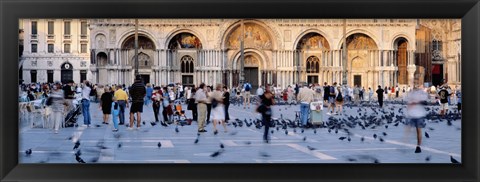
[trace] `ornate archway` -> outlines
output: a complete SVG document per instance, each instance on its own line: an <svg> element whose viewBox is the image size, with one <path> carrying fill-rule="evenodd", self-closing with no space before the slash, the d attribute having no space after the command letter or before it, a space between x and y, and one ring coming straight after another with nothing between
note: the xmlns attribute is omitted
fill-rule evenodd
<svg viewBox="0 0 480 182"><path fill-rule="evenodd" d="M357 85L361 87L366 86L374 88L372 84L368 82L372 80L367 73L371 69L368 62L369 58L370 51L374 51L378 50L378 47L374 40L369 36L365 34L361 33L357 33L351 35L347 37L346 42L348 51L347 60L348 60L347 65L347 71L349 74L347 79L350 86L354 86Z"/></svg>

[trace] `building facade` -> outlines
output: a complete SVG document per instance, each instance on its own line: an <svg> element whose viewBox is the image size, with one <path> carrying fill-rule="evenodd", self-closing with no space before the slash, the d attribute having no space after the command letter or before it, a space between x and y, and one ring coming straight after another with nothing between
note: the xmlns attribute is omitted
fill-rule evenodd
<svg viewBox="0 0 480 182"><path fill-rule="evenodd" d="M20 24L23 28L24 35L23 36L24 46L23 54L20 59L20 68L21 76L25 83L39 82L40 83L59 81L66 82L69 80L73 80L77 83L82 81L91 79L91 72L89 71L90 63L90 45L88 24L88 20L78 19L23 19Z"/></svg>
<svg viewBox="0 0 480 182"><path fill-rule="evenodd" d="M440 78L452 84L460 84L460 20L439 20L437 24L432 20L395 19L236 19L139 19L138 38L138 69L145 82L161 85L172 83L182 83L186 85L197 85L203 82L208 84L223 83L230 87L238 85L240 80L241 56L243 42L245 80L251 83L254 88L267 83L272 83L284 87L300 82L317 83L343 82L343 73L345 69L348 86L360 85L366 88L378 86L413 85L416 81L420 83L436 81ZM87 53L79 53L79 61L68 60L58 61L56 67L68 62L76 69L87 73L87 79L97 83L107 84L132 83L135 69L135 19L88 19L89 36ZM29 50L30 40L25 40L25 53ZM62 35L58 40L60 44L66 44ZM34 63L24 62L24 68ZM343 56L344 46L346 46L345 60ZM30 73L24 69L24 76ZM441 65L442 69L438 69L435 65ZM30 26L27 20L25 26Z"/></svg>

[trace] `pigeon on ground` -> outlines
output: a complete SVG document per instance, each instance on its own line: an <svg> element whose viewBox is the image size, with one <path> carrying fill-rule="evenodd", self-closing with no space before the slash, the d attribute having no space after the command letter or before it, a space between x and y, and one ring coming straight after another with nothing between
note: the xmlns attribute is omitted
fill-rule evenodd
<svg viewBox="0 0 480 182"><path fill-rule="evenodd" d="M350 157L346 159L348 160L346 161L352 162L357 161L357 159L351 158Z"/></svg>
<svg viewBox="0 0 480 182"><path fill-rule="evenodd" d="M317 132L317 130L314 130L314 134L318 133Z"/></svg>
<svg viewBox="0 0 480 182"><path fill-rule="evenodd" d="M119 149L122 147L122 143L118 143L117 149L118 147Z"/></svg>
<svg viewBox="0 0 480 182"><path fill-rule="evenodd" d="M265 152L262 152L261 151L260 156L265 157L270 157L270 155Z"/></svg>
<svg viewBox="0 0 480 182"><path fill-rule="evenodd" d="M26 155L31 155L32 153L32 149L29 149L25 151Z"/></svg>
<svg viewBox="0 0 480 182"><path fill-rule="evenodd" d="M425 131L425 136L426 138L430 138L429 134Z"/></svg>
<svg viewBox="0 0 480 182"><path fill-rule="evenodd" d="M224 146L221 142L220 147L221 148L222 148L223 150Z"/></svg>
<svg viewBox="0 0 480 182"><path fill-rule="evenodd" d="M215 152L210 155L212 157L217 157L225 150L222 149L220 150L219 150Z"/></svg>
<svg viewBox="0 0 480 182"><path fill-rule="evenodd" d="M427 162L431 160L431 156L427 156L425 159L426 162L427 160Z"/></svg>
<svg viewBox="0 0 480 182"><path fill-rule="evenodd" d="M80 143L79 139L76 143L75 141L75 144L73 148L73 150L78 149L79 145L80 147Z"/></svg>
<svg viewBox="0 0 480 182"><path fill-rule="evenodd" d="M100 157L95 157L91 159L90 162L94 163L98 162L99 158Z"/></svg>
<svg viewBox="0 0 480 182"><path fill-rule="evenodd" d="M316 148L309 146L306 147L310 150L316 150Z"/></svg>
<svg viewBox="0 0 480 182"><path fill-rule="evenodd" d="M246 141L245 144L250 145L252 143L250 141Z"/></svg>
<svg viewBox="0 0 480 182"><path fill-rule="evenodd" d="M384 142L384 139L380 137L379 136L379 140L382 142Z"/></svg>
<svg viewBox="0 0 480 182"><path fill-rule="evenodd" d="M339 136L339 140L343 140L342 141L348 137L342 137L344 136L340 137Z"/></svg>
<svg viewBox="0 0 480 182"><path fill-rule="evenodd" d="M157 146L159 147L157 148L161 148L162 144L161 146L161 142L158 142Z"/></svg>
<svg viewBox="0 0 480 182"><path fill-rule="evenodd" d="M373 136L376 140L377 136L375 133Z"/></svg>
<svg viewBox="0 0 480 182"><path fill-rule="evenodd" d="M451 162L455 164L459 164L460 162L455 159L451 156L450 157Z"/></svg>
<svg viewBox="0 0 480 182"><path fill-rule="evenodd" d="M85 163L85 162L80 156L76 156L76 161L80 163Z"/></svg>
<svg viewBox="0 0 480 182"><path fill-rule="evenodd" d="M81 150L78 150L75 154L75 156L81 156L82 155Z"/></svg>
<svg viewBox="0 0 480 182"><path fill-rule="evenodd" d="M149 123L152 125L150 126L155 126L157 124L154 122Z"/></svg>
<svg viewBox="0 0 480 182"><path fill-rule="evenodd" d="M288 130L285 130L285 135L288 135Z"/></svg>
<svg viewBox="0 0 480 182"><path fill-rule="evenodd" d="M180 132L179 131L178 127L176 127L175 130L176 133Z"/></svg>
<svg viewBox="0 0 480 182"><path fill-rule="evenodd" d="M98 128L102 126L98 124L94 125Z"/></svg>
<svg viewBox="0 0 480 182"><path fill-rule="evenodd" d="M387 133L385 132L381 133L385 136L387 136Z"/></svg>
<svg viewBox="0 0 480 182"><path fill-rule="evenodd" d="M349 136L347 140L350 142L351 140L351 138Z"/></svg>
<svg viewBox="0 0 480 182"><path fill-rule="evenodd" d="M199 141L199 140L197 137L196 140L194 142L196 145Z"/></svg>
<svg viewBox="0 0 480 182"><path fill-rule="evenodd" d="M363 137L361 137L361 141L364 142L365 138Z"/></svg>
<svg viewBox="0 0 480 182"><path fill-rule="evenodd" d="M303 141L306 141L307 137L305 136L304 135Z"/></svg>

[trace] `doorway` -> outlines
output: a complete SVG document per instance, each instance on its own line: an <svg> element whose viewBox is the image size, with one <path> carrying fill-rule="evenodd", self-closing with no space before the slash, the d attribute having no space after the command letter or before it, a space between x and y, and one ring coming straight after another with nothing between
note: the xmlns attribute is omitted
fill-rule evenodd
<svg viewBox="0 0 480 182"><path fill-rule="evenodd" d="M256 93L256 89L257 89L259 85L258 74L258 67L246 67L244 68L245 82L249 81L248 82L252 85L251 93L253 94Z"/></svg>
<svg viewBox="0 0 480 182"><path fill-rule="evenodd" d="M432 84L435 86L442 85L444 81L443 80L443 64L433 64L432 67Z"/></svg>
<svg viewBox="0 0 480 182"><path fill-rule="evenodd" d="M194 79L193 75L182 75L182 85L185 86L194 86Z"/></svg>
<svg viewBox="0 0 480 182"><path fill-rule="evenodd" d="M150 75L144 74L142 74L141 77L144 84L150 83Z"/></svg>
<svg viewBox="0 0 480 182"><path fill-rule="evenodd" d="M354 75L354 86L357 85L361 87L362 86L361 81L361 75Z"/></svg>
<svg viewBox="0 0 480 182"><path fill-rule="evenodd" d="M320 82L317 80L319 80L318 76L313 76L309 75L308 77L307 75L307 83L310 84L316 84Z"/></svg>

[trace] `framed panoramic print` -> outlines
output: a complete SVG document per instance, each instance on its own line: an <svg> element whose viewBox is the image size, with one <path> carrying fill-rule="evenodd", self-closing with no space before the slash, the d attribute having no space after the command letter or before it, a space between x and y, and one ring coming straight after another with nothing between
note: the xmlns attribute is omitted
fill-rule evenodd
<svg viewBox="0 0 480 182"><path fill-rule="evenodd" d="M243 181L324 181L478 181L478 148L477 77L479 4L475 0L453 1L277 1L112 1L4 1L1 5L1 113L1 181L188 181L192 180Z"/></svg>

